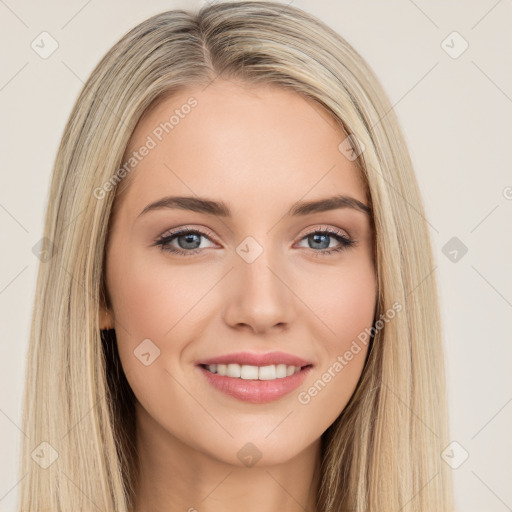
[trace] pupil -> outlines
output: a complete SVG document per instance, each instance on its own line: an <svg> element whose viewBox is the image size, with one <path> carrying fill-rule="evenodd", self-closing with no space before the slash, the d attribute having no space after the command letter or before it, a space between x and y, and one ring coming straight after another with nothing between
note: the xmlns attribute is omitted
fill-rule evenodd
<svg viewBox="0 0 512 512"><path fill-rule="evenodd" d="M322 243L318 241L319 236L320 237L324 238L324 242L326 238L327 239L327 235L323 234L315 234L314 236L313 234L314 243ZM319 247L324 249L328 247L329 244L327 240L327 244L327 245L323 247ZM318 248L317 246L316 248Z"/></svg>
<svg viewBox="0 0 512 512"><path fill-rule="evenodd" d="M188 234L180 237L185 239L185 246L183 246L180 242L180 246L182 246L182 248L193 249L197 247L190 247L189 244L193 244L192 245L198 241L193 239L196 238L198 238L200 236L196 234Z"/></svg>

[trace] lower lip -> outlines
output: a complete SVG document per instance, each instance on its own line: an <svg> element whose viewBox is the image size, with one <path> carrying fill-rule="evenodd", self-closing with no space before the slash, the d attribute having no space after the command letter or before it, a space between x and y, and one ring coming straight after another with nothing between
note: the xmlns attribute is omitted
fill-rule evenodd
<svg viewBox="0 0 512 512"><path fill-rule="evenodd" d="M290 393L300 386L312 368L312 366L303 367L299 372L287 377L270 380L249 380L218 375L209 371L201 366L198 367L211 385L218 390L237 399L251 403L265 403L277 400Z"/></svg>

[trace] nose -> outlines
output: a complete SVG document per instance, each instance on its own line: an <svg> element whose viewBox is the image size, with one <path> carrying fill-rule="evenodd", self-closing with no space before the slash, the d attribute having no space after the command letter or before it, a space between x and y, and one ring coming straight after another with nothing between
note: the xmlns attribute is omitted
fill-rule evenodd
<svg viewBox="0 0 512 512"><path fill-rule="evenodd" d="M255 333L260 334L278 329L286 330L294 319L294 294L286 277L286 272L269 259L265 250L255 261L248 263L241 259L236 262L234 268L225 284L228 290L226 303L224 311L224 320L230 327L240 330L250 330Z"/></svg>

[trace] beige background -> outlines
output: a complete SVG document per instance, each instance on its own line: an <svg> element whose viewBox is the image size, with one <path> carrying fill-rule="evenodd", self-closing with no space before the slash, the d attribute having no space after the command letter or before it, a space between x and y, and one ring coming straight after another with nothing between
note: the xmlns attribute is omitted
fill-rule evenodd
<svg viewBox="0 0 512 512"><path fill-rule="evenodd" d="M400 0L386 1L296 1L292 4L318 16L348 40L372 65L389 95L405 132L425 201L435 253L435 269L440 283L446 344L452 439L458 442L453 455L459 459L464 448L470 457L454 471L458 511L512 511L511 465L512 455L512 374L511 370L512 254L512 179L510 149L512 138L512 35L510 31L511 1L452 1ZM41 238L51 170L65 122L84 81L105 52L126 31L153 14L175 8L197 9L202 2L91 0L31 2L18 0L0 1L1 66L0 70L1 138L0 226L2 231L0 289L1 334L0 341L0 511L14 511L17 489L17 466L21 436L20 421L25 358L38 261L31 249ZM31 42L46 30L58 43L57 51L44 60L31 47ZM469 250L454 263L442 250L452 237L457 237ZM470 45L458 58L450 57L464 44L455 31Z"/></svg>

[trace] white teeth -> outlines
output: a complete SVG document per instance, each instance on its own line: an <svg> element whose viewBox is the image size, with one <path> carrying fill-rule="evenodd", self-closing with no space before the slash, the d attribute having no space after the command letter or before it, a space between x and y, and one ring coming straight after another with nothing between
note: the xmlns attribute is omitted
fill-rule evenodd
<svg viewBox="0 0 512 512"><path fill-rule="evenodd" d="M207 365L207 369L211 372L219 375L248 380L272 380L287 377L299 372L301 367L290 366L283 364L263 366L261 367L249 365L241 365L234 363L228 364L219 364Z"/></svg>
<svg viewBox="0 0 512 512"><path fill-rule="evenodd" d="M240 371L240 378L250 380L254 380L258 379L258 367L254 366L242 365Z"/></svg>
<svg viewBox="0 0 512 512"><path fill-rule="evenodd" d="M271 380L276 379L276 369L275 365L271 365L267 366L261 367L259 369L259 380Z"/></svg>
<svg viewBox="0 0 512 512"><path fill-rule="evenodd" d="M239 378L241 377L241 369L240 365L236 364L228 364L227 367L226 376L230 377Z"/></svg>
<svg viewBox="0 0 512 512"><path fill-rule="evenodd" d="M283 364L278 364L280 365L276 365L276 377L279 378L283 378L287 376L287 365Z"/></svg>

